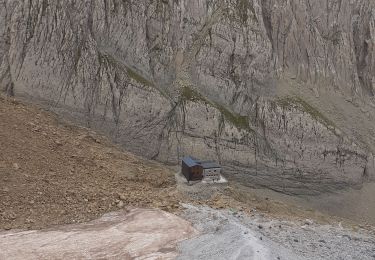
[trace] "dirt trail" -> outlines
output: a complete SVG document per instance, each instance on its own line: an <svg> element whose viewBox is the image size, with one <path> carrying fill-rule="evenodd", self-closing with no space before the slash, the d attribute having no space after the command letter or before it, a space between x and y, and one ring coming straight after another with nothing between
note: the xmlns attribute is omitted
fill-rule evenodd
<svg viewBox="0 0 375 260"><path fill-rule="evenodd" d="M186 210L183 211L183 217L193 223L195 228L200 232L199 236L183 241L180 245L180 256L176 259L187 260L194 259L209 260L228 259L232 260L245 259L268 260L272 259L289 260L335 260L350 259L373 260L375 256L375 230L360 228L355 230L343 226L340 221L333 224L320 224L311 219L289 221L285 219L279 219L257 212L250 214L245 213L242 209L215 209L205 206L196 206L185 204Z"/></svg>
<svg viewBox="0 0 375 260"><path fill-rule="evenodd" d="M92 220L105 213L130 205L140 207L157 207L171 211L178 207L178 197L175 193L175 182L173 173L164 166L157 163L141 159L114 146L106 139L87 129L75 127L58 121L55 115L44 111L35 106L21 103L12 99L0 98L0 229L28 228L37 229L59 224L76 223Z"/></svg>

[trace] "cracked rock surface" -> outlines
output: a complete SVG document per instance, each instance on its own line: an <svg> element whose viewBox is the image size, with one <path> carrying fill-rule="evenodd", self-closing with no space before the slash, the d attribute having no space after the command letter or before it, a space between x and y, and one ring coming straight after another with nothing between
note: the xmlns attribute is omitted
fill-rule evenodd
<svg viewBox="0 0 375 260"><path fill-rule="evenodd" d="M274 190L292 194L316 194L350 186L359 187L365 182L374 180L375 128L375 43L375 3L371 0L338 1L328 0L295 0L287 1L265 0L204 0L196 1L180 0L150 1L112 0L104 1L0 0L0 88L3 92L37 102L62 115L104 132L127 149L143 156L165 162L176 164L183 155L192 154L198 157L217 160L224 166L227 177L250 186L267 186Z"/></svg>

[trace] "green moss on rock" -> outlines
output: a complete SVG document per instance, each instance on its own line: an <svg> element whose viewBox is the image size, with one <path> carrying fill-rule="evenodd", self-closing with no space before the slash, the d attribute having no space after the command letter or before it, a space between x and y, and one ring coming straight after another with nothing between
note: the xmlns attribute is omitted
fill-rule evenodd
<svg viewBox="0 0 375 260"><path fill-rule="evenodd" d="M128 67L127 68L127 73L130 78L146 86L153 86L153 84L149 81L133 70Z"/></svg>
<svg viewBox="0 0 375 260"><path fill-rule="evenodd" d="M200 93L193 89L185 86L184 88L183 86L181 93L181 97L185 100L191 101L194 102L198 101L202 101L206 103L209 103L207 99L200 94Z"/></svg>
<svg viewBox="0 0 375 260"><path fill-rule="evenodd" d="M286 97L282 98L279 98L276 102L278 105L285 109L293 108L294 107L298 107L300 110L309 114L316 120L318 121L327 127L332 126L330 127L335 127L334 123L330 120L317 109L312 106L304 100L299 97Z"/></svg>
<svg viewBox="0 0 375 260"><path fill-rule="evenodd" d="M117 68L122 71L125 71L129 78L145 86L154 88L155 89L159 91L162 96L168 99L169 99L169 96L167 92L156 85L141 75L131 68L120 61L115 59L114 57L108 54L99 52L98 55L98 60L101 66L102 65L106 65L106 66L110 65L115 68Z"/></svg>
<svg viewBox="0 0 375 260"><path fill-rule="evenodd" d="M182 88L181 93L181 97L185 100L193 102L202 102L206 104L219 110L222 115L226 120L239 129L241 129L249 131L254 132L254 130L250 128L249 120L247 116L243 116L232 112L222 105L218 103L210 101L197 91L189 87L184 87Z"/></svg>
<svg viewBox="0 0 375 260"><path fill-rule="evenodd" d="M243 116L233 113L223 106L219 104L215 104L215 106L222 114L226 120L230 122L235 126L240 129L244 129L250 131L254 131L250 128L249 121L249 120L247 116Z"/></svg>

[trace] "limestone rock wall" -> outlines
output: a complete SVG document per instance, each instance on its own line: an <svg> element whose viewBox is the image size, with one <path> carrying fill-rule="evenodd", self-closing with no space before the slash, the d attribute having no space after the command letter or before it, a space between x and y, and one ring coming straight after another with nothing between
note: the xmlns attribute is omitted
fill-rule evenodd
<svg viewBox="0 0 375 260"><path fill-rule="evenodd" d="M225 167L227 176L252 186L265 186L288 193L316 193L352 186L359 187L363 182L374 179L373 155L375 151L375 123L375 42L375 3L371 0L338 1L328 0L292 0L288 1L266 0L201 0L197 1L179 0L110 0L106 1L0 0L0 89L6 93L42 103L59 113L106 133L126 149L147 157L175 164L183 155L191 154L220 161Z"/></svg>

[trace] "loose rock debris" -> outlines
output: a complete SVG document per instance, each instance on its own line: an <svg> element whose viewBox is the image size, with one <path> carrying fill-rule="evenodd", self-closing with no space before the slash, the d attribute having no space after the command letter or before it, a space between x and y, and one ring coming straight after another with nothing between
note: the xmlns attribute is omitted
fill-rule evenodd
<svg viewBox="0 0 375 260"><path fill-rule="evenodd" d="M113 145L106 139L87 129L75 127L57 120L56 116L31 105L26 105L14 100L0 97L0 229L38 229L60 224L77 223L88 221L97 218L107 212L113 211L127 206L146 207L156 207L171 211L178 209L178 198L176 194L174 175L169 169L158 163L145 160L123 151Z"/></svg>

